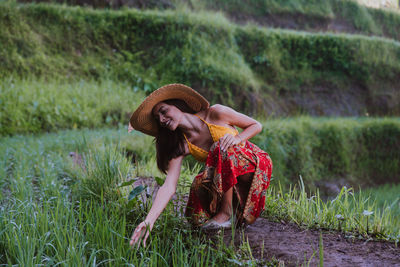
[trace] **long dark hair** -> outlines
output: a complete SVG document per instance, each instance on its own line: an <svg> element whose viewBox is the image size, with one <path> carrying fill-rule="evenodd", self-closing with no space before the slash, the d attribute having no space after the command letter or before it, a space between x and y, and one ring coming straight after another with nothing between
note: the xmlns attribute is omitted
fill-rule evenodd
<svg viewBox="0 0 400 267"><path fill-rule="evenodd" d="M164 173L166 173L168 166L170 160L184 154L184 137L182 131L178 128L174 131L172 131L167 128L161 126L158 120L156 120L158 125L158 133L155 139L156 147L156 151L157 165L160 170ZM183 112L195 114L195 111L187 105L185 101L178 99L170 99L162 101L162 102L176 107Z"/></svg>

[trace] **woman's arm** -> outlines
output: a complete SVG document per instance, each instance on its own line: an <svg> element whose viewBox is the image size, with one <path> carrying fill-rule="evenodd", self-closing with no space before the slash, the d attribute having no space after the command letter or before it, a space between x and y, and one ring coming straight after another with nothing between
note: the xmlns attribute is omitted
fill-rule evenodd
<svg viewBox="0 0 400 267"><path fill-rule="evenodd" d="M167 175L164 184L160 188L157 193L156 197L150 210L144 221L137 226L131 238L130 245L132 246L134 245L143 238L143 243L145 247L146 241L149 234L153 227L155 222L166 206L172 197L175 193L178 180L180 173L182 162L184 156L179 156L179 157L172 159L169 163ZM148 231L146 230L148 226Z"/></svg>
<svg viewBox="0 0 400 267"><path fill-rule="evenodd" d="M237 126L243 129L241 133L235 136L228 134L220 139L220 146L222 150L227 150L230 146L238 144L251 138L261 132L262 128L262 124L250 117L236 111L229 107L218 104L210 107L211 116L214 120L218 121L232 125Z"/></svg>

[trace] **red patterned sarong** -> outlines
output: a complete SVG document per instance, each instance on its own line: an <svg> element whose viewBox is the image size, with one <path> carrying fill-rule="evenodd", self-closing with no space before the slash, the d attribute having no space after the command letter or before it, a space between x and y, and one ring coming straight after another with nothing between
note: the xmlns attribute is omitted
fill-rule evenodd
<svg viewBox="0 0 400 267"><path fill-rule="evenodd" d="M272 162L268 154L247 140L245 144L233 146L224 152L220 150L219 142L215 142L211 147L207 158L204 170L195 177L191 187L186 210L186 215L195 226L201 225L218 213L223 194L233 186L233 197L232 204L237 221L240 224L244 223L249 224L253 223L264 209L266 191L269 185L272 171ZM253 178L247 186L238 183L237 176L252 173ZM243 197L243 190L238 186L249 187L247 196Z"/></svg>

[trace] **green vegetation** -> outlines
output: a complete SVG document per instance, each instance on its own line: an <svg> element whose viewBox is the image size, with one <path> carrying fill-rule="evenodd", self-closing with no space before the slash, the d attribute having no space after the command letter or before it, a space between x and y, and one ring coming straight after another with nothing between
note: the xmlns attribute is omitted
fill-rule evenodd
<svg viewBox="0 0 400 267"><path fill-rule="evenodd" d="M267 30L253 26L238 28L236 32L236 39L246 61L257 77L263 80L264 91L287 92L290 98L290 93L301 92L312 98L313 86L319 85L331 90L328 94L333 96L337 92L350 92L354 86L350 82L357 82L363 89L362 97L369 97L373 107L364 107L364 110L374 114L384 113L397 114L399 107L394 87L388 85L397 83L400 74L399 55L399 43L382 39L357 36L325 34L298 33L286 31ZM382 112L384 108L377 105L382 94L393 95L394 102L390 103L390 112ZM313 96L318 97L316 91Z"/></svg>
<svg viewBox="0 0 400 267"><path fill-rule="evenodd" d="M153 229L150 246L138 249L130 249L128 242L133 228L144 218L151 204L140 201L128 201L127 197L130 187L118 187L122 181L145 175L152 171L155 156L150 153L152 144L147 136L129 134L124 130L114 130L104 129L96 131L69 131L56 134L47 134L37 137L21 137L3 138L0 142L1 171L0 176L0 264L34 265L39 264L52 265L61 264L79 266L90 266L97 264L112 266L128 265L137 266L144 264L162 266L180 265L189 264L195 266L227 266L232 262L256 263L244 243L240 247L227 246L220 240L211 241L188 226L180 216L182 210L170 204ZM134 167L125 156L122 147L129 143L147 153L137 158L138 162ZM192 169L184 165L180 182L180 190L188 191L187 181L192 178L197 168ZM68 155L72 150L82 156L82 163L78 163ZM145 156L153 157L150 162Z"/></svg>
<svg viewBox="0 0 400 267"><path fill-rule="evenodd" d="M242 12L245 14L256 16L255 17L273 13L280 14L288 13L293 14L299 14L312 16L317 17L326 18L330 18L334 16L332 9L331 3L328 1L324 1L314 0L310 1L302 0L287 0L283 1L269 0L250 0L245 4L241 1L237 0L232 1L224 0L216 1L206 0L207 6L210 7L215 7L221 10L224 10L229 13L232 12Z"/></svg>
<svg viewBox="0 0 400 267"><path fill-rule="evenodd" d="M175 207L171 202L156 224L151 236L151 243L148 247L137 250L130 249L128 243L131 232L137 223L143 219L151 204L140 199L129 201L127 197L133 186L119 187L121 183L137 176L160 175L155 169L154 148L150 138L141 134L127 134L126 129L116 130L104 129L95 131L65 131L33 137L19 136L3 138L0 142L0 237L0 264L38 264L53 265L62 263L68 265L85 265L102 264L111 266L128 264L139 265L143 264L167 266L186 263L198 266L227 266L237 262L247 265L261 264L252 257L247 245L243 242L240 246L227 245L217 238L210 240L189 227L181 217L183 207ZM398 241L400 236L400 223L388 208L378 209L376 203L367 203L363 194L353 197L348 189L344 189L335 200L324 202L318 197L308 197L303 187L299 190L283 190L274 183L267 197L267 209L264 215L271 219L290 220L307 227L325 227L331 229L339 229L356 235L370 236ZM179 194L187 194L192 178L200 168L185 162L178 188ZM125 151L135 147L136 162L133 166L125 156ZM69 156L71 150L82 157L82 163ZM342 214L345 219L339 226L338 214ZM374 212L371 216L363 215L365 210Z"/></svg>
<svg viewBox="0 0 400 267"><path fill-rule="evenodd" d="M259 29L253 26L242 27L231 23L221 15L204 12L193 13L188 10L142 11L136 9L115 11L40 4L23 5L10 2L1 2L0 8L0 56L3 62L0 68L0 75L3 79L11 76L15 79L43 77L47 79L80 80L109 80L125 82L141 90L149 92L166 83L177 82L188 84L206 96L212 102L218 102L234 106L243 111L263 113L271 103L279 103L275 115L306 113L313 113L312 107L296 105L277 96L281 95L293 96L302 93L305 101L311 96L317 97L318 88L325 87L330 96L339 92L350 96L358 87L365 98L352 114L381 114L394 115L399 114L398 79L400 72L400 46L398 42L377 38L347 35L297 33L292 31ZM348 110L340 114L349 114Z"/></svg>
<svg viewBox="0 0 400 267"><path fill-rule="evenodd" d="M374 35L388 37L396 40L400 40L400 13L393 10L386 10L369 8L350 0L286 0L282 1L276 0L253 0L244 2L240 1L221 0L217 1L206 0L204 1L195 1L194 6L203 7L213 10L218 10L224 12L234 20L243 17L247 18L251 21L255 21L267 26L277 26L285 28L294 28L298 30L324 31L355 32L366 35ZM339 24L343 27L335 27L335 23ZM275 23L281 19L282 23Z"/></svg>
<svg viewBox="0 0 400 267"><path fill-rule="evenodd" d="M308 228L323 229L334 229L340 231L346 232L354 238L359 235L369 238L369 236L394 240L396 242L400 242L400 219L396 212L392 210L392 205L397 202L389 202L384 205L380 205L374 200L369 201L368 196L360 192L356 196L351 188L343 187L341 191L334 199L326 201L322 200L318 192L315 194L307 194L303 182L300 177L300 190L295 187L285 190L280 187L273 187L266 201L266 208L264 216L271 219L275 219L293 221L297 224Z"/></svg>
<svg viewBox="0 0 400 267"><path fill-rule="evenodd" d="M400 168L400 120L396 118L375 119L371 118L347 119L333 119L321 118L317 119L303 118L290 118L278 120L272 120L265 122L263 132L255 137L253 141L270 154L275 167L273 172L275 179L279 180L286 188L288 184L298 180L300 174L308 188L313 188L316 181L336 181L344 179L356 188L368 185L399 182Z"/></svg>
<svg viewBox="0 0 400 267"><path fill-rule="evenodd" d="M255 137L254 142L270 153L275 166L274 175L285 187L298 179L299 175L305 177L306 188L315 188L319 181L327 182L341 179L356 187L386 183L390 182L398 184L400 172L400 122L398 118L375 119L371 118L349 119L329 119L325 118L315 119L304 117L298 118L271 120L264 122L264 129L263 133ZM4 103L1 107L0 126L2 135L11 135L17 133L52 131L69 128L99 127L105 125L127 125L131 112L143 98L143 94L127 85L110 81L106 82L86 82L82 81L65 84L61 82L27 81L15 82L8 80L0 83ZM129 149L133 151L138 150L130 145Z"/></svg>
<svg viewBox="0 0 400 267"><path fill-rule="evenodd" d="M0 76L14 75L18 77L33 76L76 79L81 78L100 79L104 77L120 81L126 81L144 91L151 91L166 83L178 82L195 85L211 99L222 99L228 95L221 89L227 87L231 89L228 94L235 93L234 89L256 87L251 71L244 62L234 43L233 34L234 28L224 19L208 14L188 16L182 12L161 12L153 11L141 12L137 10L113 11L96 11L87 9L42 5L9 5L2 3L0 7L1 18L0 36L1 40L0 55L4 60L0 72Z"/></svg>
<svg viewBox="0 0 400 267"><path fill-rule="evenodd" d="M35 133L45 131L56 131L60 129L68 129L87 127L104 127L104 125L117 125L121 123L127 124L134 107L136 107L144 97L143 91L131 86L127 83L117 83L110 80L104 80L99 81L91 80L87 81L83 80L69 83L58 80L46 81L43 79L30 80L32 79L21 80L12 78L0 81L0 93L1 97L0 114L0 135L9 135L21 133Z"/></svg>
<svg viewBox="0 0 400 267"><path fill-rule="evenodd" d="M315 31L327 31L349 33L357 33L365 35L375 35L400 40L400 12L395 10L369 8L354 1L350 0L252 0L245 1L235 0L154 0L143 2L134 2L126 0L117 1L107 0L98 0L94 1L82 0L36 0L36 2L68 3L70 5L88 5L97 8L112 8L116 9L126 7L133 7L143 9L157 9L162 10L169 9L178 10L183 8L187 8L195 12L202 11L207 11L211 12L216 11L224 13L234 22L244 23L247 22L256 22L264 26L284 28L289 28L298 30ZM33 2L29 0L19 0L19 2Z"/></svg>
<svg viewBox="0 0 400 267"><path fill-rule="evenodd" d="M400 190L400 184L392 184L388 183L383 185L367 188L361 191L362 195L369 196L370 203L375 201L378 206L382 207L386 206L390 207L391 213L398 218L400 218L400 198L399 194Z"/></svg>
<svg viewBox="0 0 400 267"><path fill-rule="evenodd" d="M354 186L366 186L391 182L397 184L400 173L400 122L399 118L374 119L370 118L350 119L329 119L325 118L315 119L305 117L301 118L270 120L264 123L264 131L252 141L270 153L275 166L274 175L285 187L298 179L299 175L305 177L306 188L315 188L319 181L329 182L341 179ZM83 81L65 84L61 82L27 81L15 82L9 80L1 82L1 88L4 103L1 107L0 126L3 135L28 132L55 131L68 128L98 127L104 125L127 125L130 114L143 97L143 93L137 92L126 84L111 82L87 82ZM138 150L130 145L130 151Z"/></svg>
<svg viewBox="0 0 400 267"><path fill-rule="evenodd" d="M123 184L139 177L154 177L158 184L164 176L157 170L153 139L136 132L128 134L126 126L131 113L145 96L161 85L178 82L192 86L214 103L223 103L260 118L264 131L251 140L270 154L274 165L273 176L263 216L271 220L296 222L300 227L336 230L357 238L375 238L400 242L399 178L400 174L400 118L319 118L301 117L266 119L283 115L400 115L399 77L400 73L400 13L366 8L351 1L293 0L209 1L191 0L147 1L143 9L157 6L158 10L121 9L117 10L42 4L20 4L13 0L0 2L0 265L70 265L74 266L105 265L161 265L229 266L233 264L249 266L277 264L254 259L248 244L225 244L221 238L209 238L189 227L183 218L182 196L187 194L192 180L202 166L190 158L185 160L177 190L178 200L169 204L154 227L148 248L131 249L128 244L132 230L145 216L151 205L151 198L146 194L130 199L133 184ZM266 17L295 22L293 28L311 31L325 30L330 25L344 25L342 32L359 33L375 37L349 34L311 33L238 25L229 21L220 10L233 20L242 22L249 18L259 23ZM326 195L318 186L327 183L339 185L344 181L349 187L343 187L337 195ZM110 0L98 0L95 5L112 7ZM324 262L322 236L320 242L320 262ZM67 4L82 4L85 0L66 0Z"/></svg>

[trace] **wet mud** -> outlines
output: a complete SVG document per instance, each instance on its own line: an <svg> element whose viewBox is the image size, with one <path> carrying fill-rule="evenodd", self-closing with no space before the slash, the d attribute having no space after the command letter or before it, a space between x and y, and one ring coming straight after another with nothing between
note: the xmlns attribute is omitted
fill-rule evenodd
<svg viewBox="0 0 400 267"><path fill-rule="evenodd" d="M319 266L319 249L320 231L316 230L305 230L292 223L281 223L271 222L264 218L258 218L255 223L243 229L244 235L240 234L240 229L235 236L235 244L240 244L244 237L251 247L254 258L262 260L268 260L275 259L287 266L292 266L307 265L308 261L310 266ZM321 231L323 243L323 258L324 266L400 266L400 248L392 242L376 241L347 237L344 233ZM231 231L227 231L224 238L225 242L231 242L232 236Z"/></svg>

